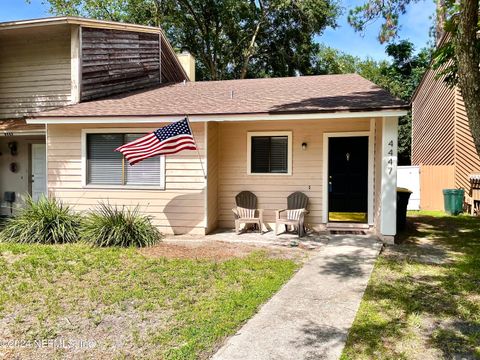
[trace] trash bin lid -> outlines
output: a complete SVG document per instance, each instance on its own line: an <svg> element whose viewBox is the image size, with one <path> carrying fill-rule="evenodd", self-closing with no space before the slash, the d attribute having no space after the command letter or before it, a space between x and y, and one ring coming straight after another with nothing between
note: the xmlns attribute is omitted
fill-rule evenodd
<svg viewBox="0 0 480 360"><path fill-rule="evenodd" d="M462 189L443 189L443 194L446 195L459 195L464 193L464 190Z"/></svg>
<svg viewBox="0 0 480 360"><path fill-rule="evenodd" d="M396 191L399 192L412 193L412 191L406 188L398 187L397 187Z"/></svg>

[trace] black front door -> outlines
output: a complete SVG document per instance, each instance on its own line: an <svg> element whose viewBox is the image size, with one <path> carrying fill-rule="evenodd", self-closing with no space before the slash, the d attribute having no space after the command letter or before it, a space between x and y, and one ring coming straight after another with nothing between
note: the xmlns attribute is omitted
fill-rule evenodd
<svg viewBox="0 0 480 360"><path fill-rule="evenodd" d="M367 222L368 204L368 137L364 136L357 137L329 137L328 182L328 222Z"/></svg>

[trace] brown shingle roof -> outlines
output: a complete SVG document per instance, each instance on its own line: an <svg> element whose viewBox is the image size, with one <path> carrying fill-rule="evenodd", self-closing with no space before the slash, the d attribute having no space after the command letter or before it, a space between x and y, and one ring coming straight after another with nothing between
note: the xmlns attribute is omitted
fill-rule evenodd
<svg viewBox="0 0 480 360"><path fill-rule="evenodd" d="M356 74L332 75L218 81L192 82L165 85L158 88L65 107L59 109L38 114L34 117L38 117L127 116L196 115L270 113L270 114L351 111L366 111L392 109L407 109L407 104L391 95L385 90Z"/></svg>

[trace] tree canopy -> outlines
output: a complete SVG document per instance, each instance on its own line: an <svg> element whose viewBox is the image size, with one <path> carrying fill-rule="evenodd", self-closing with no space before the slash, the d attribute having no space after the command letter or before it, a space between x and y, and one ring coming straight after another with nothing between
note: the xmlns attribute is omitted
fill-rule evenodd
<svg viewBox="0 0 480 360"><path fill-rule="evenodd" d="M480 4L479 0L437 0L437 48L433 58L433 67L439 70L439 74L451 85L458 85L463 97L471 131L477 151L480 155L480 36L480 25L479 18ZM383 20L378 40L383 43L395 38L398 34L399 24L399 18L404 15L409 4L419 0L367 0L364 4L350 11L349 22L357 31L362 31L372 22L378 19Z"/></svg>
<svg viewBox="0 0 480 360"><path fill-rule="evenodd" d="M197 78L201 80L211 80L253 77L276 76L288 76L308 73L311 65L310 61L318 49L314 37L322 33L327 26L335 27L340 8L335 0L306 0L302 1L288 0L48 0L52 14L84 16L100 19L128 22L154 26L161 26L174 47L191 52L197 58Z"/></svg>

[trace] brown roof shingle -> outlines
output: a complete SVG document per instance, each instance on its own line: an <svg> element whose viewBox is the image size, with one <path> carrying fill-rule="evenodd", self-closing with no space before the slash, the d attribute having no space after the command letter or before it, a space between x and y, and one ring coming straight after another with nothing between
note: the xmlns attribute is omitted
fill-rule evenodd
<svg viewBox="0 0 480 360"><path fill-rule="evenodd" d="M38 114L34 117L134 116L193 115L241 114L268 113L272 114L287 113L329 112L348 111L364 111L408 108L407 104L391 95L385 90L356 74L329 75L218 81L190 82L165 85L157 88L74 105Z"/></svg>

